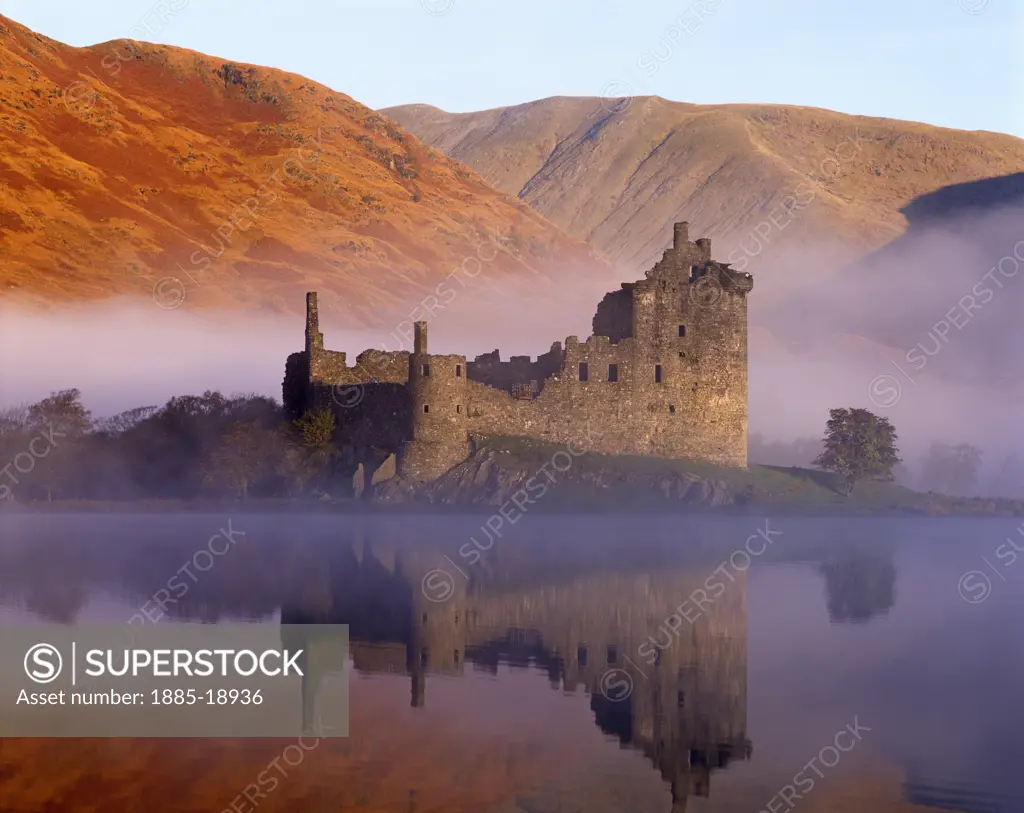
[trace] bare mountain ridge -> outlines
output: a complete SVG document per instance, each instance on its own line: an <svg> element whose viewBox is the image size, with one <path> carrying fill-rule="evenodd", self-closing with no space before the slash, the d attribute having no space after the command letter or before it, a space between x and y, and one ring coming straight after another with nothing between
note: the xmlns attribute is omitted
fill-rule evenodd
<svg viewBox="0 0 1024 813"><path fill-rule="evenodd" d="M920 197L941 187L1024 171L1024 141L999 133L958 131L917 123L850 115L822 109L774 105L697 105L650 97L619 99L553 97L521 105L456 115L425 105L405 105L381 111L433 146L472 167L497 188L516 195L571 234L589 242L628 269L640 271L659 257L668 225L681 217L692 221L694 232L715 238L717 256L761 270L812 247L821 266L809 274L859 258L905 232L906 219L901 209Z"/></svg>
<svg viewBox="0 0 1024 813"><path fill-rule="evenodd" d="M233 63L187 50L127 41L75 48L50 40L0 16L0 288L6 300L49 306L121 296L164 299L164 305L212 306L302 313L305 290L320 290L323 307L355 327L392 326L464 264L475 278L482 257L490 280L520 280L546 289L577 272L611 272L586 244L567 236L519 200L491 188L478 174L428 147L389 120L336 91L285 71ZM448 281L459 293L462 307L489 286Z"/></svg>

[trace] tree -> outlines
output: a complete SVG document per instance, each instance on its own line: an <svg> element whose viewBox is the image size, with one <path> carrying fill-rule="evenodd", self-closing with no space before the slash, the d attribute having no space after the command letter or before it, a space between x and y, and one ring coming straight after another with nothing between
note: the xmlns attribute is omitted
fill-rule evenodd
<svg viewBox="0 0 1024 813"><path fill-rule="evenodd" d="M28 407L27 414L30 430L39 431L53 428L72 438L79 438L90 430L92 426L91 413L81 404L81 393L77 388L53 393L47 398Z"/></svg>
<svg viewBox="0 0 1024 813"><path fill-rule="evenodd" d="M1003 496L1013 498L1019 498L1024 497L1024 461L1018 453L1013 452L1002 459L996 471L992 474L990 483L985 492L994 496Z"/></svg>
<svg viewBox="0 0 1024 813"><path fill-rule="evenodd" d="M75 490L76 478L85 474L84 469L75 465L80 459L87 435L92 427L91 413L81 404L81 393L77 388L53 393L41 401L28 407L27 420L29 433L35 437L27 449L33 458L31 483L40 487L45 492L48 502L55 496Z"/></svg>
<svg viewBox="0 0 1024 813"><path fill-rule="evenodd" d="M0 477L0 499L13 500L16 492L11 486L20 483L20 479L16 473L12 475L10 468L14 463L15 456L25 450L31 437L28 430L28 404L22 404L0 410L0 458L7 467Z"/></svg>
<svg viewBox="0 0 1024 813"><path fill-rule="evenodd" d="M967 496L976 488L983 453L977 448L968 444L951 445L934 442L922 464L922 475L925 487L932 491L950 495Z"/></svg>
<svg viewBox="0 0 1024 813"><path fill-rule="evenodd" d="M7 437L13 435L20 436L26 434L29 423L29 407L26 403L9 407L0 410L0 438Z"/></svg>
<svg viewBox="0 0 1024 813"><path fill-rule="evenodd" d="M278 472L291 485L295 485L300 492L313 480L330 476L334 464L340 456L340 452L334 442L336 427L335 414L329 409L317 409L305 412L301 417L292 423L290 429L291 443L279 463Z"/></svg>
<svg viewBox="0 0 1024 813"><path fill-rule="evenodd" d="M336 425L336 420L333 411L326 409L319 409L306 412L294 423L301 435L303 443L308 449L325 450L332 446Z"/></svg>
<svg viewBox="0 0 1024 813"><path fill-rule="evenodd" d="M123 435L154 415L160 408L156 406L145 406L133 408L113 416L97 420L95 424L95 432L113 436Z"/></svg>
<svg viewBox="0 0 1024 813"><path fill-rule="evenodd" d="M839 474L844 483L846 497L851 494L855 485L859 480L867 478L892 480L892 468L901 462L896 445L897 436L894 428L888 419L875 415L867 410L854 408L848 409L831 409L823 442L825 449L814 461L814 465Z"/></svg>
<svg viewBox="0 0 1024 813"><path fill-rule="evenodd" d="M204 470L231 425L237 421L245 421L243 399L229 399L218 391L206 391L200 396L192 395L172 397L163 408L129 432L126 440L133 450L132 468L138 481L149 494L172 498L194 498L200 494L204 486L210 484L210 472Z"/></svg>
<svg viewBox="0 0 1024 813"><path fill-rule="evenodd" d="M275 434L254 421L243 422L239 421L231 424L220 440L213 448L203 466L204 482L210 485L220 485L236 491L239 497L246 498L253 483L266 474L269 461L273 458L277 447Z"/></svg>

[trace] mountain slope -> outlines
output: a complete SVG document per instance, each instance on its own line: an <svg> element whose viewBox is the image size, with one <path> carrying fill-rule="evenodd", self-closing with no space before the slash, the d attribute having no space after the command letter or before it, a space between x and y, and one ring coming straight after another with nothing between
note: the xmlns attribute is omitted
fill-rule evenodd
<svg viewBox="0 0 1024 813"><path fill-rule="evenodd" d="M764 316L779 338L818 336L830 330L865 335L897 350L893 358L913 379L918 372L937 373L974 386L988 384L1024 386L1024 362L1019 351L1024 335L1019 315L1024 304L1020 270L1024 264L1024 173L946 187L914 200L902 210L909 224L904 234L838 273L825 284L810 284Z"/></svg>
<svg viewBox="0 0 1024 813"><path fill-rule="evenodd" d="M424 145L387 119L338 92L283 71L230 63L187 50L122 40L79 50L48 39L0 16L0 290L43 305L124 295L155 297L166 307L188 304L300 311L305 290L320 289L323 310L337 310L354 326L381 325L408 312L468 258L485 258L494 277L549 281L576 270L608 269L589 247L563 233L523 203L489 187L480 176Z"/></svg>
<svg viewBox="0 0 1024 813"><path fill-rule="evenodd" d="M692 105L650 96L619 100L555 97L517 106L455 115L424 105L406 105L381 111L428 143L473 168L497 188L520 197L560 227L600 249L629 270L646 269L660 254L669 223L684 216L694 224L690 232L716 238L716 255L738 263L745 256L755 272L768 263L777 247L813 247L820 261L853 259L901 234L907 222L899 210L915 198L940 187L1024 170L1024 140L996 133L956 131L915 123L848 115L820 109L771 105Z"/></svg>

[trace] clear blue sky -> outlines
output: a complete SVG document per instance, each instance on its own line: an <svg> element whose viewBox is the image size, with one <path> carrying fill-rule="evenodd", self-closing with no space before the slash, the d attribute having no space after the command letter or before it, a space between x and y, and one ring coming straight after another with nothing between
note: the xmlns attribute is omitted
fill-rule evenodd
<svg viewBox="0 0 1024 813"><path fill-rule="evenodd" d="M78 46L127 37L186 47L238 61L268 65L303 74L376 108L421 101L452 111L484 109L555 95L654 95L697 103L764 102L824 107L850 113L923 121L943 126L1000 131L1024 137L1024 0L565 0L251 0L231 3L219 0L0 0L0 12L50 37ZM149 35L139 26L148 19Z"/></svg>

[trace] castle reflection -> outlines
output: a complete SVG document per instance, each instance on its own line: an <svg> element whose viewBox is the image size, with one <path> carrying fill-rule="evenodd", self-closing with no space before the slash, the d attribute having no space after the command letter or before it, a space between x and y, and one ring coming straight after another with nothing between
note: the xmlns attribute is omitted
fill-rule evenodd
<svg viewBox="0 0 1024 813"><path fill-rule="evenodd" d="M120 624L142 611L151 623L245 621L287 625L282 634L293 634L294 625L346 624L350 634L349 658L357 671L371 676L397 672L408 679L410 705L416 710L431 703L432 676L458 676L476 671L499 675L499 690L507 668L527 668L560 692L585 694L598 730L643 754L671 789L674 811L683 811L692 797L710 797L713 773L752 756L748 737L748 572L723 568L750 524L684 522L664 534L576 520L538 521L517 539L502 539L478 556L460 555L480 520L347 521L340 530L334 517L311 530L313 523L251 518L246 525L246 541L212 564L186 571L211 533L208 518L151 524L145 519L100 522L87 538L63 528L41 527L24 540L0 545L0 612L17 621L27 615L67 624L100 619ZM775 562L813 571L824 589L818 608L836 625L884 618L896 601L896 571L890 542L875 530L870 542L808 530L797 545L798 530L786 527L787 543ZM330 674L350 667L341 641L305 639L309 655L303 709L307 727L315 724L317 700L330 697Z"/></svg>
<svg viewBox="0 0 1024 813"><path fill-rule="evenodd" d="M354 669L364 673L399 672L409 677L412 707L428 703L428 675L454 675L473 669L497 673L502 664L546 671L552 689L588 692L596 723L602 731L644 754L671 786L674 812L685 811L690 796L709 797L712 773L751 756L752 746L747 737L747 597L745 573L736 573L724 592L698 612L679 610L689 596L704 585L715 563L642 568L633 549L629 567L616 572L594 564L593 550L566 545L556 569L520 546L514 561L493 556L471 566L427 547L364 537L331 549L329 559L317 563L302 586L282 605L281 624L348 624ZM316 696L325 673L343 668L341 647L329 641L307 641L311 664L304 702L308 725L315 715Z"/></svg>

